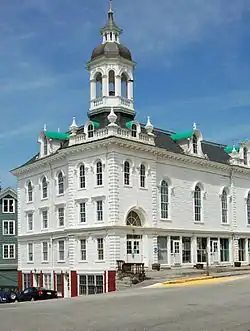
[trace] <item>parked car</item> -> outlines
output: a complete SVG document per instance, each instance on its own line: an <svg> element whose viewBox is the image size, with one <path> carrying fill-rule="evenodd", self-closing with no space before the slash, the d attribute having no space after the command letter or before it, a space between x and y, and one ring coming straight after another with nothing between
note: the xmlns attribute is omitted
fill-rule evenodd
<svg viewBox="0 0 250 331"><path fill-rule="evenodd" d="M16 293L13 291L1 291L0 294L0 303L11 303L16 301L17 299L17 293Z"/></svg>
<svg viewBox="0 0 250 331"><path fill-rule="evenodd" d="M57 293L57 292L53 290L49 290L39 287L30 287L25 289L17 295L17 300L18 302L27 301L32 301L43 300L54 299L58 298Z"/></svg>

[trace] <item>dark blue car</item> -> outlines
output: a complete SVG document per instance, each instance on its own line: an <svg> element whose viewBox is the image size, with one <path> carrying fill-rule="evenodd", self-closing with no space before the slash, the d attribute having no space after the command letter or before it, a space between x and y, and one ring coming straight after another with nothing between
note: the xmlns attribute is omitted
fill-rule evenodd
<svg viewBox="0 0 250 331"><path fill-rule="evenodd" d="M17 301L17 294L13 291L0 291L0 303L11 303Z"/></svg>

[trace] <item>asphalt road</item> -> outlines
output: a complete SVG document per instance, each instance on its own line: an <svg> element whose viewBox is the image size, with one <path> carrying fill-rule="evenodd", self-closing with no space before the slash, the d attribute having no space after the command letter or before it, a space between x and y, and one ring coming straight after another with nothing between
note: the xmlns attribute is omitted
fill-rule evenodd
<svg viewBox="0 0 250 331"><path fill-rule="evenodd" d="M69 299L53 300L45 302L21 303L0 306L0 331L7 331L135 331L204 331L240 330L245 331L250 330L250 276L232 281L226 281L218 283L212 283L171 287L130 290L118 293Z"/></svg>

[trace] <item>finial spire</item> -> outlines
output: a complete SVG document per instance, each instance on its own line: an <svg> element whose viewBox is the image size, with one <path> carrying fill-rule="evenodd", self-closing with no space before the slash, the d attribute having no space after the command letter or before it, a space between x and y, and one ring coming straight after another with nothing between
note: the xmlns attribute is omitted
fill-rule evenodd
<svg viewBox="0 0 250 331"><path fill-rule="evenodd" d="M110 1L110 6L109 13L113 13L112 4L112 0L108 0Z"/></svg>
<svg viewBox="0 0 250 331"><path fill-rule="evenodd" d="M108 0L110 1L110 7L108 13L108 20L110 23L111 24L115 23L114 22L114 15L112 14L114 14L112 6L112 0Z"/></svg>
<svg viewBox="0 0 250 331"><path fill-rule="evenodd" d="M116 24L114 20L113 4L113 0L109 0L109 4L108 19L107 23L105 25L100 31L103 36L103 43L108 42L114 42L114 41L119 43L119 37L122 32L122 29L118 26Z"/></svg>

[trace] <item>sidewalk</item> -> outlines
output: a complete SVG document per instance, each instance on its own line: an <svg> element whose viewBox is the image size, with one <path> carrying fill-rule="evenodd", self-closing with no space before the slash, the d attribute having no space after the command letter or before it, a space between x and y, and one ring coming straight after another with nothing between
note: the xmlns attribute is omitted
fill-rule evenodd
<svg viewBox="0 0 250 331"><path fill-rule="evenodd" d="M207 271L204 269L199 270L191 268L171 268L173 269L168 269L157 271L147 271L146 274L147 279L139 284L135 285L135 287L143 287L151 285L158 283L170 282L177 280L177 281L183 279L183 281L188 280L189 277L193 279L207 276ZM224 267L219 266L215 267L209 267L209 276L213 277L223 277L234 276L239 275L250 274L250 266L243 266L238 268L232 267Z"/></svg>

